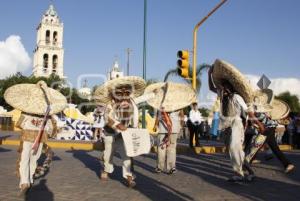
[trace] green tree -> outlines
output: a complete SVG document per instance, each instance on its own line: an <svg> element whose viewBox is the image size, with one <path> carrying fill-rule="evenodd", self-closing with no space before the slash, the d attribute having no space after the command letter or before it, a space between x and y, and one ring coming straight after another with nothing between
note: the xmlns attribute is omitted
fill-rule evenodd
<svg viewBox="0 0 300 201"><path fill-rule="evenodd" d="M201 77L202 75L204 70L207 70L212 66L208 64L200 64L196 69L196 92L199 93L202 84ZM167 72L165 76L164 81L167 81L170 75L171 76L175 76L180 77L186 82L191 85L192 85L192 80L190 79L186 79L181 77L178 73L177 67L176 69L172 69ZM189 77L192 78L192 76L193 70L191 66L189 68Z"/></svg>
<svg viewBox="0 0 300 201"><path fill-rule="evenodd" d="M16 84L29 83L34 84L41 80L44 80L47 84L48 86L53 88L56 89L60 89L63 85L65 83L63 79L59 78L60 77L54 74L50 75L48 78L44 77L38 77L32 76L26 77L19 72L14 75L12 75L4 79L1 79L0 82L0 105L9 110L10 110L13 108L5 102L4 97L5 90L12 86Z"/></svg>
<svg viewBox="0 0 300 201"><path fill-rule="evenodd" d="M199 110L203 117L208 117L209 115L210 110L207 108L202 107L202 108L199 109Z"/></svg>
<svg viewBox="0 0 300 201"><path fill-rule="evenodd" d="M296 113L300 112L300 106L299 99L296 95L292 95L291 93L287 91L282 93L277 96L276 97L276 98L281 100L287 103L289 106L291 110L291 112L296 112Z"/></svg>

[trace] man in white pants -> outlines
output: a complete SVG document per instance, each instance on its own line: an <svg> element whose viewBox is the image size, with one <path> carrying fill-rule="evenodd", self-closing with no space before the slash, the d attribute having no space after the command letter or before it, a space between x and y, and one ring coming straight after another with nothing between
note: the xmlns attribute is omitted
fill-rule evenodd
<svg viewBox="0 0 300 201"><path fill-rule="evenodd" d="M47 87L47 85L44 81L40 81L36 84L17 84L7 89L4 94L5 101L13 107L23 112L22 113L16 125L22 129L19 151L20 155L17 165L17 173L20 178L19 188L20 186L20 196L25 194L34 182L34 178L33 178L37 165L37 161L40 157L43 145L47 140L48 136L54 135L56 131L56 124L54 118L51 117L52 115L62 111L67 105L66 98L59 92L53 89Z"/></svg>
<svg viewBox="0 0 300 201"><path fill-rule="evenodd" d="M132 164L131 158L126 155L124 144L121 134L121 132L126 130L128 128L138 128L138 109L137 104L145 101L155 96L155 93L151 93L141 96L143 94L146 84L142 78L131 76L112 79L97 89L95 93L95 100L99 102L106 103L107 105L105 120L106 121L104 142L105 146L104 155L104 170L101 174L101 180L108 180L108 175L114 172L113 162L113 157L116 150L118 151L123 161L122 170L123 178L126 179L128 187L132 188L136 185L131 168Z"/></svg>
<svg viewBox="0 0 300 201"><path fill-rule="evenodd" d="M159 112L156 123L156 127L158 126L159 131L158 138L158 143L157 147L158 151L157 166L155 170L158 173L165 171L169 174L172 174L176 172L176 156L177 138L179 133L181 129L181 120L180 113L181 112L178 111L174 112L162 114L162 112ZM165 119L161 116L164 115L169 115L170 123L172 124L169 129L168 123L163 120ZM170 135L168 137L168 135L170 131ZM165 139L168 138L167 140Z"/></svg>
<svg viewBox="0 0 300 201"><path fill-rule="evenodd" d="M47 121L44 131L44 133L39 144L36 154L32 148L35 140L38 134L42 124L43 118L32 115L23 115L19 119L18 125L22 130L20 146L20 154L19 169L20 183L19 185L21 190L26 191L33 183L33 176L36 170L37 165L37 161L40 157L42 151L43 145L47 140L47 135L52 135L53 128L51 120Z"/></svg>
<svg viewBox="0 0 300 201"><path fill-rule="evenodd" d="M220 60L216 60L213 66L209 72L209 87L213 92L217 93L220 98L221 102L220 113L220 130L224 130L225 136L230 139L225 141L228 148L231 161L234 172L234 175L227 181L233 182L244 181L244 175L243 168L246 168L250 173L252 172L249 166L245 162L245 154L243 149L244 135L244 125L247 120L247 116L248 108L246 104L244 99L248 97L248 101L250 101L252 96L251 91L251 87L243 76L235 67L228 63L224 61Z"/></svg>

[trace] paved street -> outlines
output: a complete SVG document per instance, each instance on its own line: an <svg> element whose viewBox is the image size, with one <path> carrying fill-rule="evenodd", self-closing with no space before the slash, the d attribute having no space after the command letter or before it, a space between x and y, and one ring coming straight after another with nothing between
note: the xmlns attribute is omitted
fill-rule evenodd
<svg viewBox="0 0 300 201"><path fill-rule="evenodd" d="M135 171L137 178L137 187L133 190L126 187L123 182L120 182L121 174L120 160L117 156L115 159L117 166L111 180L104 182L98 179L101 166L98 158L100 153L95 151L90 152L77 150L70 151L61 149L55 150L55 158L51 165L50 171L44 178L37 180L33 187L25 199L16 197L18 189L18 181L14 174L15 170L15 162L17 155L16 146L0 146L0 201L17 201L21 200L32 201L93 201L100 200L102 201L111 200L195 200L268 200L273 201L278 200L300 200L300 174L298 169L290 175L286 175L281 172L281 167L276 159L260 164L255 164L255 170L258 177L253 183L237 184L231 184L226 181L226 178L231 175L231 171L229 161L223 154L207 155L195 155L191 153L184 155L179 155L177 165L178 171L176 175L156 174L153 171L155 164L155 154L136 158L135 163ZM288 153L288 157L300 167L300 152Z"/></svg>

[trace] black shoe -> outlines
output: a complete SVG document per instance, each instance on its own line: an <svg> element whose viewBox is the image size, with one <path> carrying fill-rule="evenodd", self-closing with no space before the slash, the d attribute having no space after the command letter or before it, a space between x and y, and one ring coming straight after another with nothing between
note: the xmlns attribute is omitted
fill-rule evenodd
<svg viewBox="0 0 300 201"><path fill-rule="evenodd" d="M255 178L256 176L253 174L249 174L246 178L248 182L252 182Z"/></svg>
<svg viewBox="0 0 300 201"><path fill-rule="evenodd" d="M244 181L244 177L240 176L237 176L235 175L233 176L226 181L234 183L239 182L243 182Z"/></svg>
<svg viewBox="0 0 300 201"><path fill-rule="evenodd" d="M155 169L156 174L157 173L161 173L163 171L157 167Z"/></svg>
<svg viewBox="0 0 300 201"><path fill-rule="evenodd" d="M173 174L177 172L176 168L172 168L170 171L169 170L167 174L171 175L172 174Z"/></svg>
<svg viewBox="0 0 300 201"><path fill-rule="evenodd" d="M274 158L274 156L270 154L269 154L264 157L266 161L268 161Z"/></svg>

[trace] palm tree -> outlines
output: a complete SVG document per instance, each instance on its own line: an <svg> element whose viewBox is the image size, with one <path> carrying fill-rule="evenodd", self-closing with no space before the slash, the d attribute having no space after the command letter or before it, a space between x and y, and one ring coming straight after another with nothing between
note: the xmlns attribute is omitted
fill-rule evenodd
<svg viewBox="0 0 300 201"><path fill-rule="evenodd" d="M158 80L154 79L149 79L147 80L146 81L146 86L148 86L152 84L154 84L158 82Z"/></svg>
<svg viewBox="0 0 300 201"><path fill-rule="evenodd" d="M196 92L199 93L201 86L202 82L201 81L201 77L204 70L207 70L212 66L208 64L202 64L198 66L196 70ZM165 76L164 81L165 82L167 81L170 75L175 76L179 76L177 67L176 69L171 69L167 72ZM189 77L191 78L192 76L192 68L190 65L189 70ZM192 79L185 79L183 78L188 84L192 84Z"/></svg>

